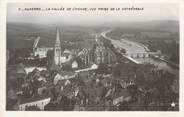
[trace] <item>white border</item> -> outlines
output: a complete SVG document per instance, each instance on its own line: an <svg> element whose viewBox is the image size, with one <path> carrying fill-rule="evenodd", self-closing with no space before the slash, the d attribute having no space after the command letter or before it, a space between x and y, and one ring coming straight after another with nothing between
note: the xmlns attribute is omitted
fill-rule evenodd
<svg viewBox="0 0 184 117"><path fill-rule="evenodd" d="M60 116L78 116L83 117L90 116L88 117L103 116L111 117L118 116L126 116L133 117L131 116L144 117L150 116L169 117L183 117L184 115L184 80L183 78L184 74L183 69L184 71L184 61L181 59L184 59L184 51L183 53L184 47L183 48L184 42L184 1L182 0L149 0L151 1L145 0L95 0L39 0L41 1L35 0L0 0L0 117L26 117L41 116L48 117L55 116L53 117ZM180 111L178 112L158 112L152 111L148 112L140 111L142 112L137 111L131 112L133 111L125 112L127 111L119 112L93 112L95 111L89 112L65 112L61 111L57 112L26 112L6 111L5 108L6 98L5 94L6 94L5 90L6 78L6 31L6 4L10 2L10 3L14 2L33 3L75 3L101 3L99 4L108 3L178 3L180 6L180 57Z"/></svg>

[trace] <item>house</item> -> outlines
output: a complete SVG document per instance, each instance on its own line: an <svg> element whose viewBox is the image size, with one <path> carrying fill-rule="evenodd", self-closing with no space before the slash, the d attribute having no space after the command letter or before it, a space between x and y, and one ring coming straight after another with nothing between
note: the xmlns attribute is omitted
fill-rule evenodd
<svg viewBox="0 0 184 117"><path fill-rule="evenodd" d="M65 85L71 84L71 83L68 79L65 81Z"/></svg>
<svg viewBox="0 0 184 117"><path fill-rule="evenodd" d="M59 80L70 79L77 77L76 76L75 72L72 72L60 71L60 75L58 72L55 76L54 79L54 85L56 85Z"/></svg>
<svg viewBox="0 0 184 117"><path fill-rule="evenodd" d="M113 105L116 105L120 103L120 102L129 101L130 101L132 97L131 98L131 94L127 91L129 90L122 90L121 92L116 94L116 95L113 96Z"/></svg>
<svg viewBox="0 0 184 117"><path fill-rule="evenodd" d="M91 66L91 69L97 69L98 67L98 65L94 64Z"/></svg>
<svg viewBox="0 0 184 117"><path fill-rule="evenodd" d="M60 73L64 78L65 79L71 79L76 77L76 76L75 72L71 71L60 71Z"/></svg>
<svg viewBox="0 0 184 117"><path fill-rule="evenodd" d="M57 73L54 78L54 81L53 82L55 86L59 80L63 80L65 78L62 76L58 73Z"/></svg>
<svg viewBox="0 0 184 117"><path fill-rule="evenodd" d="M40 81L47 82L45 77L40 76L38 79L38 81Z"/></svg>
<svg viewBox="0 0 184 117"><path fill-rule="evenodd" d="M37 92L38 90L38 95L42 95L43 91L47 89L46 87L42 87L38 88Z"/></svg>
<svg viewBox="0 0 184 117"><path fill-rule="evenodd" d="M47 68L45 67L25 67L25 70L27 74L31 72L33 72L33 70L38 69L36 70L42 71L43 70L47 70Z"/></svg>
<svg viewBox="0 0 184 117"><path fill-rule="evenodd" d="M75 96L75 92L77 91L75 88L70 85L64 85L66 86L61 86L62 90L61 88L62 93L61 91L62 95L63 95L71 99L71 98Z"/></svg>
<svg viewBox="0 0 184 117"><path fill-rule="evenodd" d="M60 58L60 62L63 63L69 62L72 58L72 55L69 53L63 53Z"/></svg>
<svg viewBox="0 0 184 117"><path fill-rule="evenodd" d="M49 50L53 50L53 48L49 47L36 47L34 50L34 54L35 58L37 56L40 58L46 58L47 57L47 53Z"/></svg>
<svg viewBox="0 0 184 117"><path fill-rule="evenodd" d="M51 99L50 96L41 95L37 95L37 96L26 99L21 99L19 106L19 110L21 111L25 111L26 109L26 107L32 106L36 106L37 107L41 110L44 110L44 106L48 104L49 103Z"/></svg>
<svg viewBox="0 0 184 117"><path fill-rule="evenodd" d="M77 69L78 67L78 63L75 59L75 61L73 61L71 66L72 66L73 69Z"/></svg>
<svg viewBox="0 0 184 117"><path fill-rule="evenodd" d="M122 88L127 88L129 86L134 84L134 82L132 81L129 82L123 81L121 79L120 84Z"/></svg>

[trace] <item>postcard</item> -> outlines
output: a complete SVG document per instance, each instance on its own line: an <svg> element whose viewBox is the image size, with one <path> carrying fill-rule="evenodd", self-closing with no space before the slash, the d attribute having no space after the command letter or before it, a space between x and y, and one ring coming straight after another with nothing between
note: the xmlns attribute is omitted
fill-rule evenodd
<svg viewBox="0 0 184 117"><path fill-rule="evenodd" d="M63 1L48 1L44 2L32 1L7 1L2 2L1 9L3 10L1 28L0 33L2 34L1 47L1 54L2 58L1 63L2 72L1 81L1 89L2 116L22 116L26 114L28 116L40 114L44 116L52 116L53 112L57 116L61 115L65 111L73 116L78 112L82 111L88 114L102 113L105 116L118 116L117 113L127 116L145 116L144 113L154 116L182 116L183 105L182 55L183 17L182 12L183 6L180 4L184 2L178 0L172 2L162 1L142 2L100 1L71 2ZM75 116L80 116L81 114Z"/></svg>

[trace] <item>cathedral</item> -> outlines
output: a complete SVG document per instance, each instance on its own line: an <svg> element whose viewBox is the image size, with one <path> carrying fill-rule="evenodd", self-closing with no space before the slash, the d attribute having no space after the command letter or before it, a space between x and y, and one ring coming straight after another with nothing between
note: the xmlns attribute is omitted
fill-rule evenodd
<svg viewBox="0 0 184 117"><path fill-rule="evenodd" d="M68 50L67 49L63 50L62 50L61 46L60 33L59 28L57 28L56 31L56 40L54 46L54 51L53 49L54 53L54 56L53 54L54 60L54 64L57 65L62 65L62 64L70 61L73 57L72 56L72 52L71 52Z"/></svg>
<svg viewBox="0 0 184 117"><path fill-rule="evenodd" d="M102 64L111 64L115 62L116 60L116 56L112 50L107 46L105 45L103 41L99 40L97 36L96 37L96 44L94 46L94 61L97 65Z"/></svg>
<svg viewBox="0 0 184 117"><path fill-rule="evenodd" d="M102 40L98 39L98 36L96 35L95 43L91 49L83 48L77 55L81 62L81 66L84 67L88 67L94 64L98 65L103 64L111 64L115 63L116 59L116 57L113 51L106 45L104 43ZM73 53L68 50L67 49L63 50L61 44L61 40L59 28L57 28L56 31L56 38L53 49L50 53L47 54L49 62L48 61L48 66L55 66L62 67L66 62L66 64L70 64L74 58Z"/></svg>
<svg viewBox="0 0 184 117"><path fill-rule="evenodd" d="M111 64L115 63L116 59L116 57L114 53L108 46L104 45L103 41L99 40L97 34L96 36L95 43L92 49L83 49L80 55L79 55L82 60L82 62L83 62L85 66L87 66L94 63L98 65L103 64Z"/></svg>

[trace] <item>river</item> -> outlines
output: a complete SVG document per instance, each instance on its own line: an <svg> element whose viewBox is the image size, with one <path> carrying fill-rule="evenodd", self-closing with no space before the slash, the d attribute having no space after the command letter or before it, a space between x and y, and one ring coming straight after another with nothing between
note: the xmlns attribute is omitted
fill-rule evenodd
<svg viewBox="0 0 184 117"><path fill-rule="evenodd" d="M125 49L127 54L136 53L147 53L148 49L147 47L146 47L142 44L136 42L130 41L126 39L119 39L121 40L113 39L111 38L106 36L106 33L110 32L112 30L108 30L101 33L101 35L107 39L112 41L111 42L114 46L116 48L121 48ZM157 69L162 69L171 73L177 76L178 78L179 74L179 69L177 68L175 68L169 65L165 62L160 60L158 60L154 58L133 58L137 61L141 63L149 63L153 64L159 68Z"/></svg>

